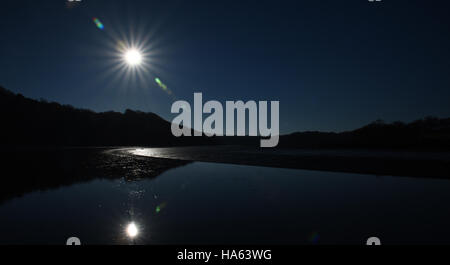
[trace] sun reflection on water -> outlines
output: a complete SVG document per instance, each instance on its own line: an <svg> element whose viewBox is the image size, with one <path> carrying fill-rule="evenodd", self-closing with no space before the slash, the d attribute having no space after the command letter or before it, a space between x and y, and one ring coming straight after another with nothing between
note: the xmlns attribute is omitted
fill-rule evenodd
<svg viewBox="0 0 450 265"><path fill-rule="evenodd" d="M129 149L129 153L133 154L133 155L151 157L160 157L161 155L159 151L158 153L158 149L152 148L138 148L130 150Z"/></svg>
<svg viewBox="0 0 450 265"><path fill-rule="evenodd" d="M126 229L127 236L132 239L136 238L137 237L139 233L139 229L138 228L134 222L129 223Z"/></svg>

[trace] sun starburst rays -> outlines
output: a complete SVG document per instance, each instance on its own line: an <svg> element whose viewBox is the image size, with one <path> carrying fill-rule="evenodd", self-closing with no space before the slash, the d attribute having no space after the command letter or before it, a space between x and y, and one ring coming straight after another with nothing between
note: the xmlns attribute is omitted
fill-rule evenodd
<svg viewBox="0 0 450 265"><path fill-rule="evenodd" d="M146 27L135 27L132 22L127 27L123 24L118 24L110 23L105 19L110 26L103 32L101 46L105 48L98 53L102 61L105 68L98 73L99 80L105 87L109 89L113 88L121 90L146 89L152 88L154 76L158 74L158 65L156 55L161 52L161 49L155 49L159 42L155 34L159 30Z"/></svg>

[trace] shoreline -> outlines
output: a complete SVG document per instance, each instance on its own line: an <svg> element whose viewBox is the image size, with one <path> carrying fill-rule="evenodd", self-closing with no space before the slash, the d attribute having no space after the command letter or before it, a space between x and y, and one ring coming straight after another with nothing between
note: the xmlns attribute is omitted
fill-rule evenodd
<svg viewBox="0 0 450 265"><path fill-rule="evenodd" d="M118 147L76 148L59 148L13 149L0 151L0 158L4 163L4 173L3 184L0 189L0 204L11 199L33 192L50 190L79 183L87 182L97 179L116 179L123 178L127 181L133 181L156 178L165 171L195 162L221 163L239 165L293 169L381 176L408 177L427 179L445 179L450 180L450 161L445 159L441 160L431 159L415 159L371 157L339 156L311 154L313 155L285 153L272 150L233 146L217 146L215 147L180 147L160 148ZM151 156L149 151L154 152Z"/></svg>
<svg viewBox="0 0 450 265"><path fill-rule="evenodd" d="M244 147L228 146L221 146L219 147L180 147L158 148L126 148L112 150L137 156L146 157L173 159L194 162L200 162L221 163L241 165L269 167L308 170L364 174L373 175L430 178L450 179L450 153L446 152L442 153L442 157L438 157L430 155L431 153L418 156L410 155L414 152L387 152L392 154L391 156L371 155L371 151L367 151L365 155L356 155L352 154L342 155L335 154L347 150L334 150L334 154L321 153L321 150L315 150L316 153L303 152L303 154L284 154L282 152Z"/></svg>

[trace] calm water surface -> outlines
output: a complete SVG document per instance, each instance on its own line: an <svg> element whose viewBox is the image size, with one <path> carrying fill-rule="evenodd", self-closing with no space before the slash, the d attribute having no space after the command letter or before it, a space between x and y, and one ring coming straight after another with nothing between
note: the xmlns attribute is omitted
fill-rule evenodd
<svg viewBox="0 0 450 265"><path fill-rule="evenodd" d="M353 174L243 166L198 162L164 172L156 178L137 181L113 180L97 180L43 192L35 192L5 202L0 205L0 244L25 243L65 244L67 237L78 236L84 244L238 244L363 244L368 237L377 236L386 244L415 243L450 243L449 211L450 193L450 181L412 178L386 177ZM139 234L132 240L126 232L129 223L135 223Z"/></svg>

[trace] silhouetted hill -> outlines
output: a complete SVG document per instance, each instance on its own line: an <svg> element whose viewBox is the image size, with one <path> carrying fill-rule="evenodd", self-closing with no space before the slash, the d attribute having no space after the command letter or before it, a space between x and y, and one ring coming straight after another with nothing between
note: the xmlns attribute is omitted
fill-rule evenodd
<svg viewBox="0 0 450 265"><path fill-rule="evenodd" d="M0 145L39 146L43 145L50 146L130 146L137 145L160 146L205 144L212 140L204 138L191 137L182 139L178 139L171 134L170 123L155 114L129 110L124 113L112 112L96 113L89 110L78 109L68 105L63 105L56 103L50 103L43 100L39 101L26 98L20 94L15 94L5 89L0 87L0 118L1 122Z"/></svg>
<svg viewBox="0 0 450 265"><path fill-rule="evenodd" d="M129 110L124 113L112 112L96 113L89 110L78 109L71 106L30 99L0 87L0 116L1 122L0 139L0 145L8 146L169 146L192 145L244 145L259 146L259 137L188 137L176 138L171 134L170 123L155 114ZM357 130L340 133L304 132L281 136L279 148L361 148L392 149L427 149L450 150L450 119L441 119L430 117L407 124L400 122L389 124L379 121L374 122Z"/></svg>
<svg viewBox="0 0 450 265"><path fill-rule="evenodd" d="M380 120L374 122L357 130L339 133L331 133L313 132L295 133L281 137L280 143L280 147L303 148L357 148L396 149L417 149L450 150L450 118L441 119L429 117L424 119L415 121L407 124L400 122L396 122L387 124Z"/></svg>

